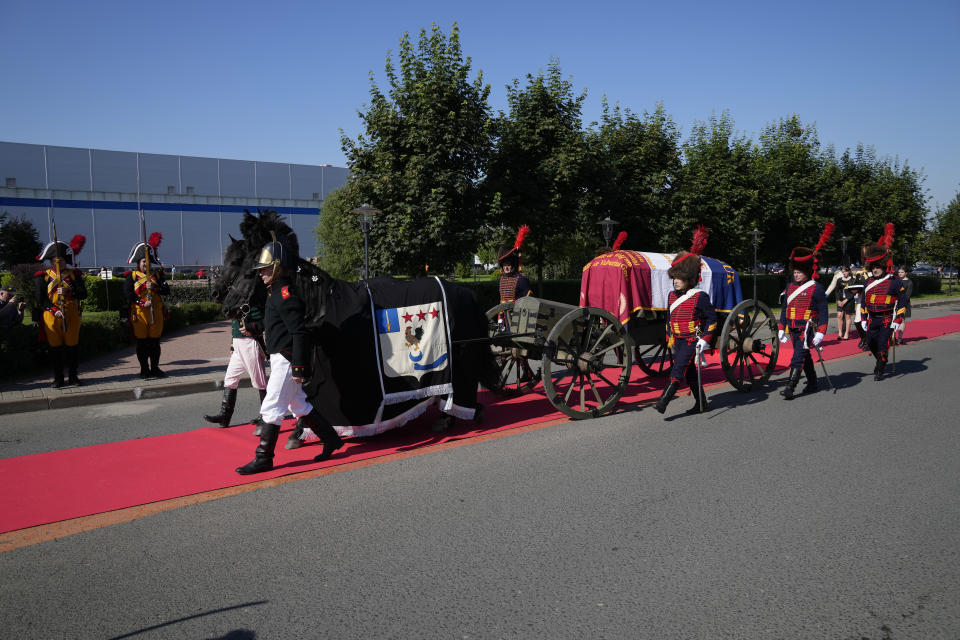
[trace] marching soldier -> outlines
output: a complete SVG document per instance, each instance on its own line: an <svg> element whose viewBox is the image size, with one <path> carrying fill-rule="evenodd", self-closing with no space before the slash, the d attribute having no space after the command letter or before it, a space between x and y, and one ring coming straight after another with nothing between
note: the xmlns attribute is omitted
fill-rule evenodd
<svg viewBox="0 0 960 640"><path fill-rule="evenodd" d="M504 244L498 253L498 263L501 270L501 276L499 280L500 303L512 302L521 297L530 295L530 283L527 277L519 272L521 255L521 248L525 238L530 230L529 226L524 225L519 228L514 244Z"/></svg>
<svg viewBox="0 0 960 640"><path fill-rule="evenodd" d="M53 388L64 387L64 361L68 369L67 387L81 384L77 374L78 364L78 348L81 320L80 301L86 298L87 292L82 273L73 267L74 260L85 244L85 235L75 235L68 246L65 242L56 241L46 244L37 261L49 260L51 268L34 273L35 295L38 306L43 310L42 331L50 350L54 375Z"/></svg>
<svg viewBox="0 0 960 640"><path fill-rule="evenodd" d="M876 243L866 243L861 250L864 265L872 273L865 283L861 305L862 327L866 332L868 346L875 359L874 378L878 381L882 379L888 359L888 353L891 337L900 326L903 320L908 302L902 281L894 275L891 250L894 238L894 224L886 223L884 236Z"/></svg>
<svg viewBox="0 0 960 640"><path fill-rule="evenodd" d="M236 469L237 474L246 475L272 470L274 454L282 419L289 409L298 420L298 430L309 428L323 441L323 452L313 459L318 462L328 459L343 443L333 426L312 407L301 386L309 376L310 347L309 336L305 324L305 308L303 302L294 289L291 275L296 268L296 258L281 242L273 241L264 246L255 267L269 291L264 313L264 331L266 350L270 359L271 374L267 382L266 395L260 407L260 441L253 461ZM295 430L286 448L296 448L299 444L299 438Z"/></svg>
<svg viewBox="0 0 960 640"><path fill-rule="evenodd" d="M780 393L788 400L792 399L802 371L806 376L806 383L802 393L816 392L818 380L809 348L819 346L825 336L829 319L827 298L824 287L816 280L818 271L818 259L821 249L833 232L834 223L827 223L818 243L814 249L803 247L795 247L788 258L789 268L793 281L789 283L783 295L785 299L778 325L778 336L781 343L792 341L793 350L787 384Z"/></svg>
<svg viewBox="0 0 960 640"><path fill-rule="evenodd" d="M160 378L166 375L160 370L158 364L161 352L160 339L164 327L165 309L162 296L168 295L170 290L165 278L157 253L162 237L160 233L154 231L146 243L140 242L133 246L127 263L135 265L134 269L126 274L122 292L128 305L128 317L136 342L136 353L140 368L140 378Z"/></svg>
<svg viewBox="0 0 960 640"><path fill-rule="evenodd" d="M717 328L717 316L708 294L695 286L700 279L701 264L700 255L706 245L708 229L700 224L694 232L693 245L688 253L681 252L672 262L667 275L673 279L674 290L668 294L667 344L673 351L674 360L669 381L655 407L662 415L676 393L682 380L686 381L695 399L695 405L686 412L690 414L708 410L707 402L694 359L698 359L703 350L709 349Z"/></svg>

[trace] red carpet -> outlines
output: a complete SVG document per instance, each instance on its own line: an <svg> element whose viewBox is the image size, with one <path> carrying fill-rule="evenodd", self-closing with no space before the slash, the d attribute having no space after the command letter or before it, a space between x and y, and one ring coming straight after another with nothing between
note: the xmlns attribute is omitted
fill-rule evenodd
<svg viewBox="0 0 960 640"><path fill-rule="evenodd" d="M500 400L485 391L480 398L486 409L482 429L460 424L449 433L433 434L428 426L436 414L431 414L398 429L365 440L347 439L347 445L325 463L311 462L321 447L314 443L289 452L281 447L294 422L285 423L272 472L243 477L236 474L234 468L251 460L257 441L249 424L226 429L203 428L188 432L0 460L0 485L8 489L0 495L0 533L219 489L290 474L362 460L547 421L562 417L539 391L511 400ZM908 325L908 341L929 338L960 331L960 314L933 319L911 320ZM663 379L651 379L636 367L633 379L619 406L620 410L657 397L662 389ZM830 359L859 354L855 339L839 343L834 336L825 341L824 359ZM706 384L726 381L714 355L704 373ZM780 349L779 365L785 367L790 358L790 348Z"/></svg>

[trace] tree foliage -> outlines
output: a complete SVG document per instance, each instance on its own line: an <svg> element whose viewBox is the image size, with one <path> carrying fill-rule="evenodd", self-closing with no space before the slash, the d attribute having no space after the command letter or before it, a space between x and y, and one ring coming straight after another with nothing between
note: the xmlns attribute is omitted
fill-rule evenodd
<svg viewBox="0 0 960 640"><path fill-rule="evenodd" d="M324 202L317 231L319 266L334 277L347 280L357 280L363 266L363 238L359 216L349 212L361 205L356 184L349 181L345 186L330 192Z"/></svg>
<svg viewBox="0 0 960 640"><path fill-rule="evenodd" d="M23 217L18 217L8 220L5 212L0 220L0 267L10 270L14 265L28 263L33 264L42 248L38 232L32 222Z"/></svg>
<svg viewBox="0 0 960 640"><path fill-rule="evenodd" d="M928 258L932 263L942 265L950 265L952 255L956 267L958 255L955 250L960 246L960 192L958 192L947 206L938 209L933 220L932 227L926 238L926 250ZM952 244L954 249L949 249Z"/></svg>
<svg viewBox="0 0 960 640"><path fill-rule="evenodd" d="M422 29L416 47L406 32L400 40L397 65L389 54L385 66L388 90L382 93L371 76L370 106L360 115L365 130L355 141L341 134L341 144L348 161L356 195L382 211L371 234L371 260L377 272L413 275L422 273L426 264L436 271L449 272L455 264L472 255L477 243L477 230L485 215L477 185L491 148L491 123L488 103L489 85L484 84L480 73L470 81L471 61L463 58L458 27L455 23L448 37L434 24L429 32Z"/></svg>
<svg viewBox="0 0 960 640"><path fill-rule="evenodd" d="M581 124L581 109L586 93L575 95L572 82L563 77L557 61L552 60L546 71L527 75L525 87L517 80L506 87L509 112L500 114L496 122L496 141L487 172L486 190L492 195L491 215L509 229L515 230L522 224L530 225L531 231L526 242L525 263L536 268L538 279L542 279L546 263L569 256L560 245L573 241L577 248L582 248L585 220L581 220L585 147ZM569 270L565 264L560 270Z"/></svg>

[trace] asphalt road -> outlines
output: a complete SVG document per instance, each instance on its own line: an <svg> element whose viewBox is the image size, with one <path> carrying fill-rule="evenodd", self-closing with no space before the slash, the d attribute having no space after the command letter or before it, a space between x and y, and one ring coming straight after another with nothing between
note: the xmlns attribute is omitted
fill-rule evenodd
<svg viewBox="0 0 960 640"><path fill-rule="evenodd" d="M670 406L666 420L649 407L596 420L568 423L245 493L0 554L0 630L9 638L727 638L960 639L960 436L956 379L960 334L901 347L896 377L874 383L866 355L827 363L838 393L823 391L788 402L777 395L781 380L760 394L713 391L714 410L702 416L680 417L691 400L684 396ZM4 456L195 428L198 414L217 407L218 394L209 394L16 417L0 427ZM253 392L246 389L240 415L254 411Z"/></svg>

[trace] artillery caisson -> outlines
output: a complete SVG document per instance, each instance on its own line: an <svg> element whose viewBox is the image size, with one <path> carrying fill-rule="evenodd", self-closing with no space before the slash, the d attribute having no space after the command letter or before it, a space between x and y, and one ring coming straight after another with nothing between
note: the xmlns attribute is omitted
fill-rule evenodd
<svg viewBox="0 0 960 640"><path fill-rule="evenodd" d="M579 306L529 297L492 307L487 313L491 345L500 367L500 382L495 391L508 397L528 393L542 381L545 394L557 410L574 419L596 417L611 412L626 391L634 362L651 377L667 376L672 365L672 353L666 341L667 296L673 285L667 273L674 254L617 250L600 255L583 268ZM762 387L776 366L779 347L776 321L769 307L755 298L743 300L737 272L726 263L704 256L699 287L707 291L723 325L713 346L719 350L721 367L728 381L742 393Z"/></svg>

